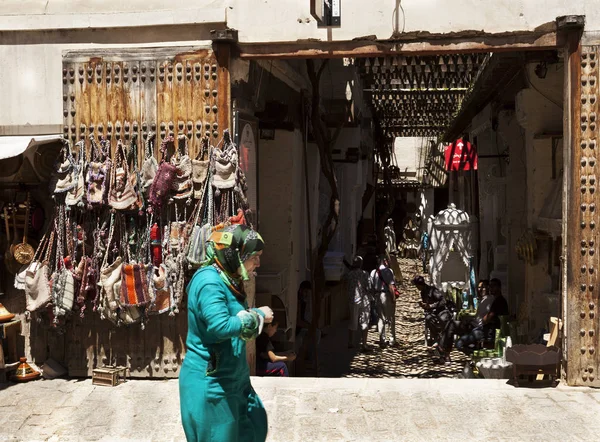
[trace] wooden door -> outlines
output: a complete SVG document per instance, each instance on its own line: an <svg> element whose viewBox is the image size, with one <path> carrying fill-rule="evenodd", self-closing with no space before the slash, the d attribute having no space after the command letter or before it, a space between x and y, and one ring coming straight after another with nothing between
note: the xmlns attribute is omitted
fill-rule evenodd
<svg viewBox="0 0 600 442"><path fill-rule="evenodd" d="M144 145L150 131L157 132L157 148L165 136L185 134L189 140L190 157L195 157L201 148L201 139L206 136L216 145L230 121L230 89L228 67L229 52L215 54L211 48L196 47L123 50L99 50L95 52L68 52L63 58L63 98L64 134L73 144L91 135L110 139L114 150L118 140L128 143L133 135L137 133L139 160L144 154ZM115 363L130 367L131 375L137 377L177 377L184 355L184 345L187 329L186 309L182 308L179 314L172 317L163 315L151 318L143 331L139 325L117 328L107 321L101 320L97 313L89 311L83 319L74 317L65 336L69 371L71 376L90 376L94 367ZM155 154L158 158L160 154L156 148Z"/></svg>
<svg viewBox="0 0 600 442"><path fill-rule="evenodd" d="M600 269L599 242L600 216L600 192L598 180L600 176L599 133L599 71L600 45L584 45L577 39L572 39L566 60L567 82L565 116L565 125L570 143L570 164L565 164L565 171L570 175L568 183L566 262L567 278L567 301L564 309L566 321L566 364L568 384L600 387L599 363L600 359L598 352L600 345L598 331L600 323L598 314L600 289L598 275Z"/></svg>

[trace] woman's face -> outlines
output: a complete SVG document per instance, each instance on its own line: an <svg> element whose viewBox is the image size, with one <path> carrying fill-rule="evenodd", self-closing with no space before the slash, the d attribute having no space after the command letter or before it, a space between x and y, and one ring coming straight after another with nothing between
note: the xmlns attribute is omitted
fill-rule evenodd
<svg viewBox="0 0 600 442"><path fill-rule="evenodd" d="M247 273L251 273L252 272L259 267L260 267L260 257L263 253L264 252L260 251L247 258L243 263Z"/></svg>

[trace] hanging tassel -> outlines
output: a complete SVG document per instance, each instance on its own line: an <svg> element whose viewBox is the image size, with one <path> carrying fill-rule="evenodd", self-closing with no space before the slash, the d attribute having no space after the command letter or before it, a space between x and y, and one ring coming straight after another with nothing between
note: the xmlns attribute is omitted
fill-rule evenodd
<svg viewBox="0 0 600 442"><path fill-rule="evenodd" d="M249 277L246 269L242 261L238 251L238 259L240 264L242 280L244 281L248 281L249 279Z"/></svg>
<svg viewBox="0 0 600 442"><path fill-rule="evenodd" d="M214 191L214 196L217 198L221 196L221 192L219 188L216 188L215 193Z"/></svg>

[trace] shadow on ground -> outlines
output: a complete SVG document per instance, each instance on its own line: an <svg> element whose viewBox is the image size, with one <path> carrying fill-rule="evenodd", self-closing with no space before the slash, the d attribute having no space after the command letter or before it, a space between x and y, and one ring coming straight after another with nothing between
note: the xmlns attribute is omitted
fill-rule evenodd
<svg viewBox="0 0 600 442"><path fill-rule="evenodd" d="M376 327L369 329L368 342L371 351L363 353L347 347L348 337L347 323L342 323L328 329L321 341L319 360L319 376L324 377L339 377L408 378L426 378L457 377L462 371L465 364L469 359L464 354L454 351L451 355L452 363L448 365L440 365L435 362L433 353L424 345L424 320L423 311L418 305L420 294L409 282L416 273L418 261L411 259L400 259L400 265L403 276L401 287L402 296L397 303L396 326L398 345L394 347L380 348L378 344L379 339Z"/></svg>

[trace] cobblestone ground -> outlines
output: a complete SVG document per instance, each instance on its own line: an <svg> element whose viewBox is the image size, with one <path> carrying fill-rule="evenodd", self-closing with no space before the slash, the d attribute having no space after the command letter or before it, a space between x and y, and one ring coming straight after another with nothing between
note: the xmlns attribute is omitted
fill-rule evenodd
<svg viewBox="0 0 600 442"><path fill-rule="evenodd" d="M349 441L361 442L400 441L595 441L600 433L600 391L583 388L564 387L537 389L511 387L503 380L397 379L253 378L252 383L264 403L269 419L269 434L266 442ZM178 380L160 381L134 380L113 388L93 385L90 380L57 380L41 380L0 389L0 441L38 441L61 442L96 441L108 442L127 441L186 441L180 422Z"/></svg>
<svg viewBox="0 0 600 442"><path fill-rule="evenodd" d="M387 378L426 378L457 377L462 371L465 364L469 359L462 353L453 350L451 355L452 365L440 365L434 362L433 353L426 347L424 339L424 312L418 305L420 294L410 282L415 275L420 273L420 261L414 259L400 258L399 263L402 275L400 286L402 296L398 299L396 307L396 332L399 346L380 349L378 344L379 336L375 326L369 330L368 341L371 351L363 353L347 348L347 324L332 328L322 341L320 357L320 375L328 377L364 377Z"/></svg>

